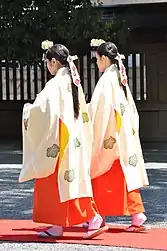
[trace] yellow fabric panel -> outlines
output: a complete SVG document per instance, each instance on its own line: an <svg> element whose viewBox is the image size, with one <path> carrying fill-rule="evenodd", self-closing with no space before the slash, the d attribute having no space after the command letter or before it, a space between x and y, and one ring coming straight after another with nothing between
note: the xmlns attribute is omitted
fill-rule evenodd
<svg viewBox="0 0 167 251"><path fill-rule="evenodd" d="M121 115L116 111L115 110L116 120L116 124L118 132L119 133L120 133L121 125L122 127L122 122Z"/></svg>
<svg viewBox="0 0 167 251"><path fill-rule="evenodd" d="M64 153L64 151L68 143L69 139L69 133L67 128L65 124L61 121L60 122L60 129L59 127L60 133L59 143L60 141L59 145L60 143L60 150L59 161L61 161Z"/></svg>

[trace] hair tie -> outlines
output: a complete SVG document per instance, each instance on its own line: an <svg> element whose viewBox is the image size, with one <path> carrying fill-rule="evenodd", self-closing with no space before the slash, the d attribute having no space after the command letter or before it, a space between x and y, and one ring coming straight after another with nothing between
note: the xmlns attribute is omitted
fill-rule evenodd
<svg viewBox="0 0 167 251"><path fill-rule="evenodd" d="M115 59L118 60L119 69L121 80L122 85L126 86L127 82L127 76L125 67L122 61L122 59L125 59L125 56L122 54L117 53L117 57L116 55Z"/></svg>
<svg viewBox="0 0 167 251"><path fill-rule="evenodd" d="M78 87L80 84L81 83L79 74L77 69L73 61L78 59L78 56L77 55L73 56L71 56L69 55L67 59L67 61L69 64L70 69L72 78L73 79L73 83Z"/></svg>

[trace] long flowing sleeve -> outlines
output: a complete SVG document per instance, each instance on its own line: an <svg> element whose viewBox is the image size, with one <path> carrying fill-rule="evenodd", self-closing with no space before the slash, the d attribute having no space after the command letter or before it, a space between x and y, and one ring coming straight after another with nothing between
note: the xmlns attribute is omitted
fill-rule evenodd
<svg viewBox="0 0 167 251"><path fill-rule="evenodd" d="M113 103L114 103L111 82L107 79L103 77L99 83L92 97L91 103L89 105L89 110L90 116L92 120L93 132L93 148L91 168L91 179L95 178L103 174L108 171L111 167L112 163L114 162L117 157L117 143L116 145L117 137L116 118Z"/></svg>
<svg viewBox="0 0 167 251"><path fill-rule="evenodd" d="M58 106L59 100L59 95L58 91L54 94L55 98L52 98L52 89L47 86L37 97L33 104L25 104L23 109L22 122L23 148L23 164L19 179L20 183L26 181L36 178L46 177L54 172L56 163L59 153L59 121L58 110L52 108ZM50 98L48 100L48 94Z"/></svg>
<svg viewBox="0 0 167 251"><path fill-rule="evenodd" d="M115 160L119 158L124 175L126 180L128 191L132 191L148 184L148 179L144 164L138 131L139 124L138 115L133 99L128 88L128 101L125 97L124 93L119 84L118 70L115 66L111 66L103 75L100 79L93 94L91 102L89 106L90 115L92 119L92 123L94 135L91 169L91 178L93 179L104 174L111 169Z"/></svg>

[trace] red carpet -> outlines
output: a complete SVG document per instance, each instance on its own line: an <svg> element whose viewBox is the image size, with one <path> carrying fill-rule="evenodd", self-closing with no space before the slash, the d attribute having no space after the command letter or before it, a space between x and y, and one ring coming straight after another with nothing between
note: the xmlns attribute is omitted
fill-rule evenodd
<svg viewBox="0 0 167 251"><path fill-rule="evenodd" d="M34 242L71 243L79 244L98 245L116 246L123 247L127 247L145 249L154 249L154 250L158 249L167 250L167 229L159 228L155 228L146 233L128 233L124 232L124 227L116 226L111 227L110 231L94 239L90 240L82 240L82 236L84 231L85 230L78 226L69 228L64 230L64 236L60 239L38 238L36 233L47 228L49 225L41 224L36 224L29 220L0 220L0 241L28 242Z"/></svg>

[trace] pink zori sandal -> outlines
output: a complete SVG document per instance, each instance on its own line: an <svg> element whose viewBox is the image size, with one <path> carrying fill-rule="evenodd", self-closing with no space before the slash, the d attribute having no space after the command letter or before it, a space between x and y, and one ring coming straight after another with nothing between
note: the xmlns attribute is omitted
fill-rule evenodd
<svg viewBox="0 0 167 251"><path fill-rule="evenodd" d="M128 227L124 230L127 232L134 232L135 233L140 232L144 232L150 230L150 227L141 225L141 226L132 225Z"/></svg>
<svg viewBox="0 0 167 251"><path fill-rule="evenodd" d="M82 224L82 227L86 229L87 228L89 227L89 222L86 222ZM105 221L103 219L103 223L102 221L101 227L104 227L105 225Z"/></svg>
<svg viewBox="0 0 167 251"><path fill-rule="evenodd" d="M102 227L98 229L89 229L87 233L86 231L86 233L83 237L83 239L91 239L96 237L108 231L109 229L109 227L107 226L103 226L105 227Z"/></svg>

